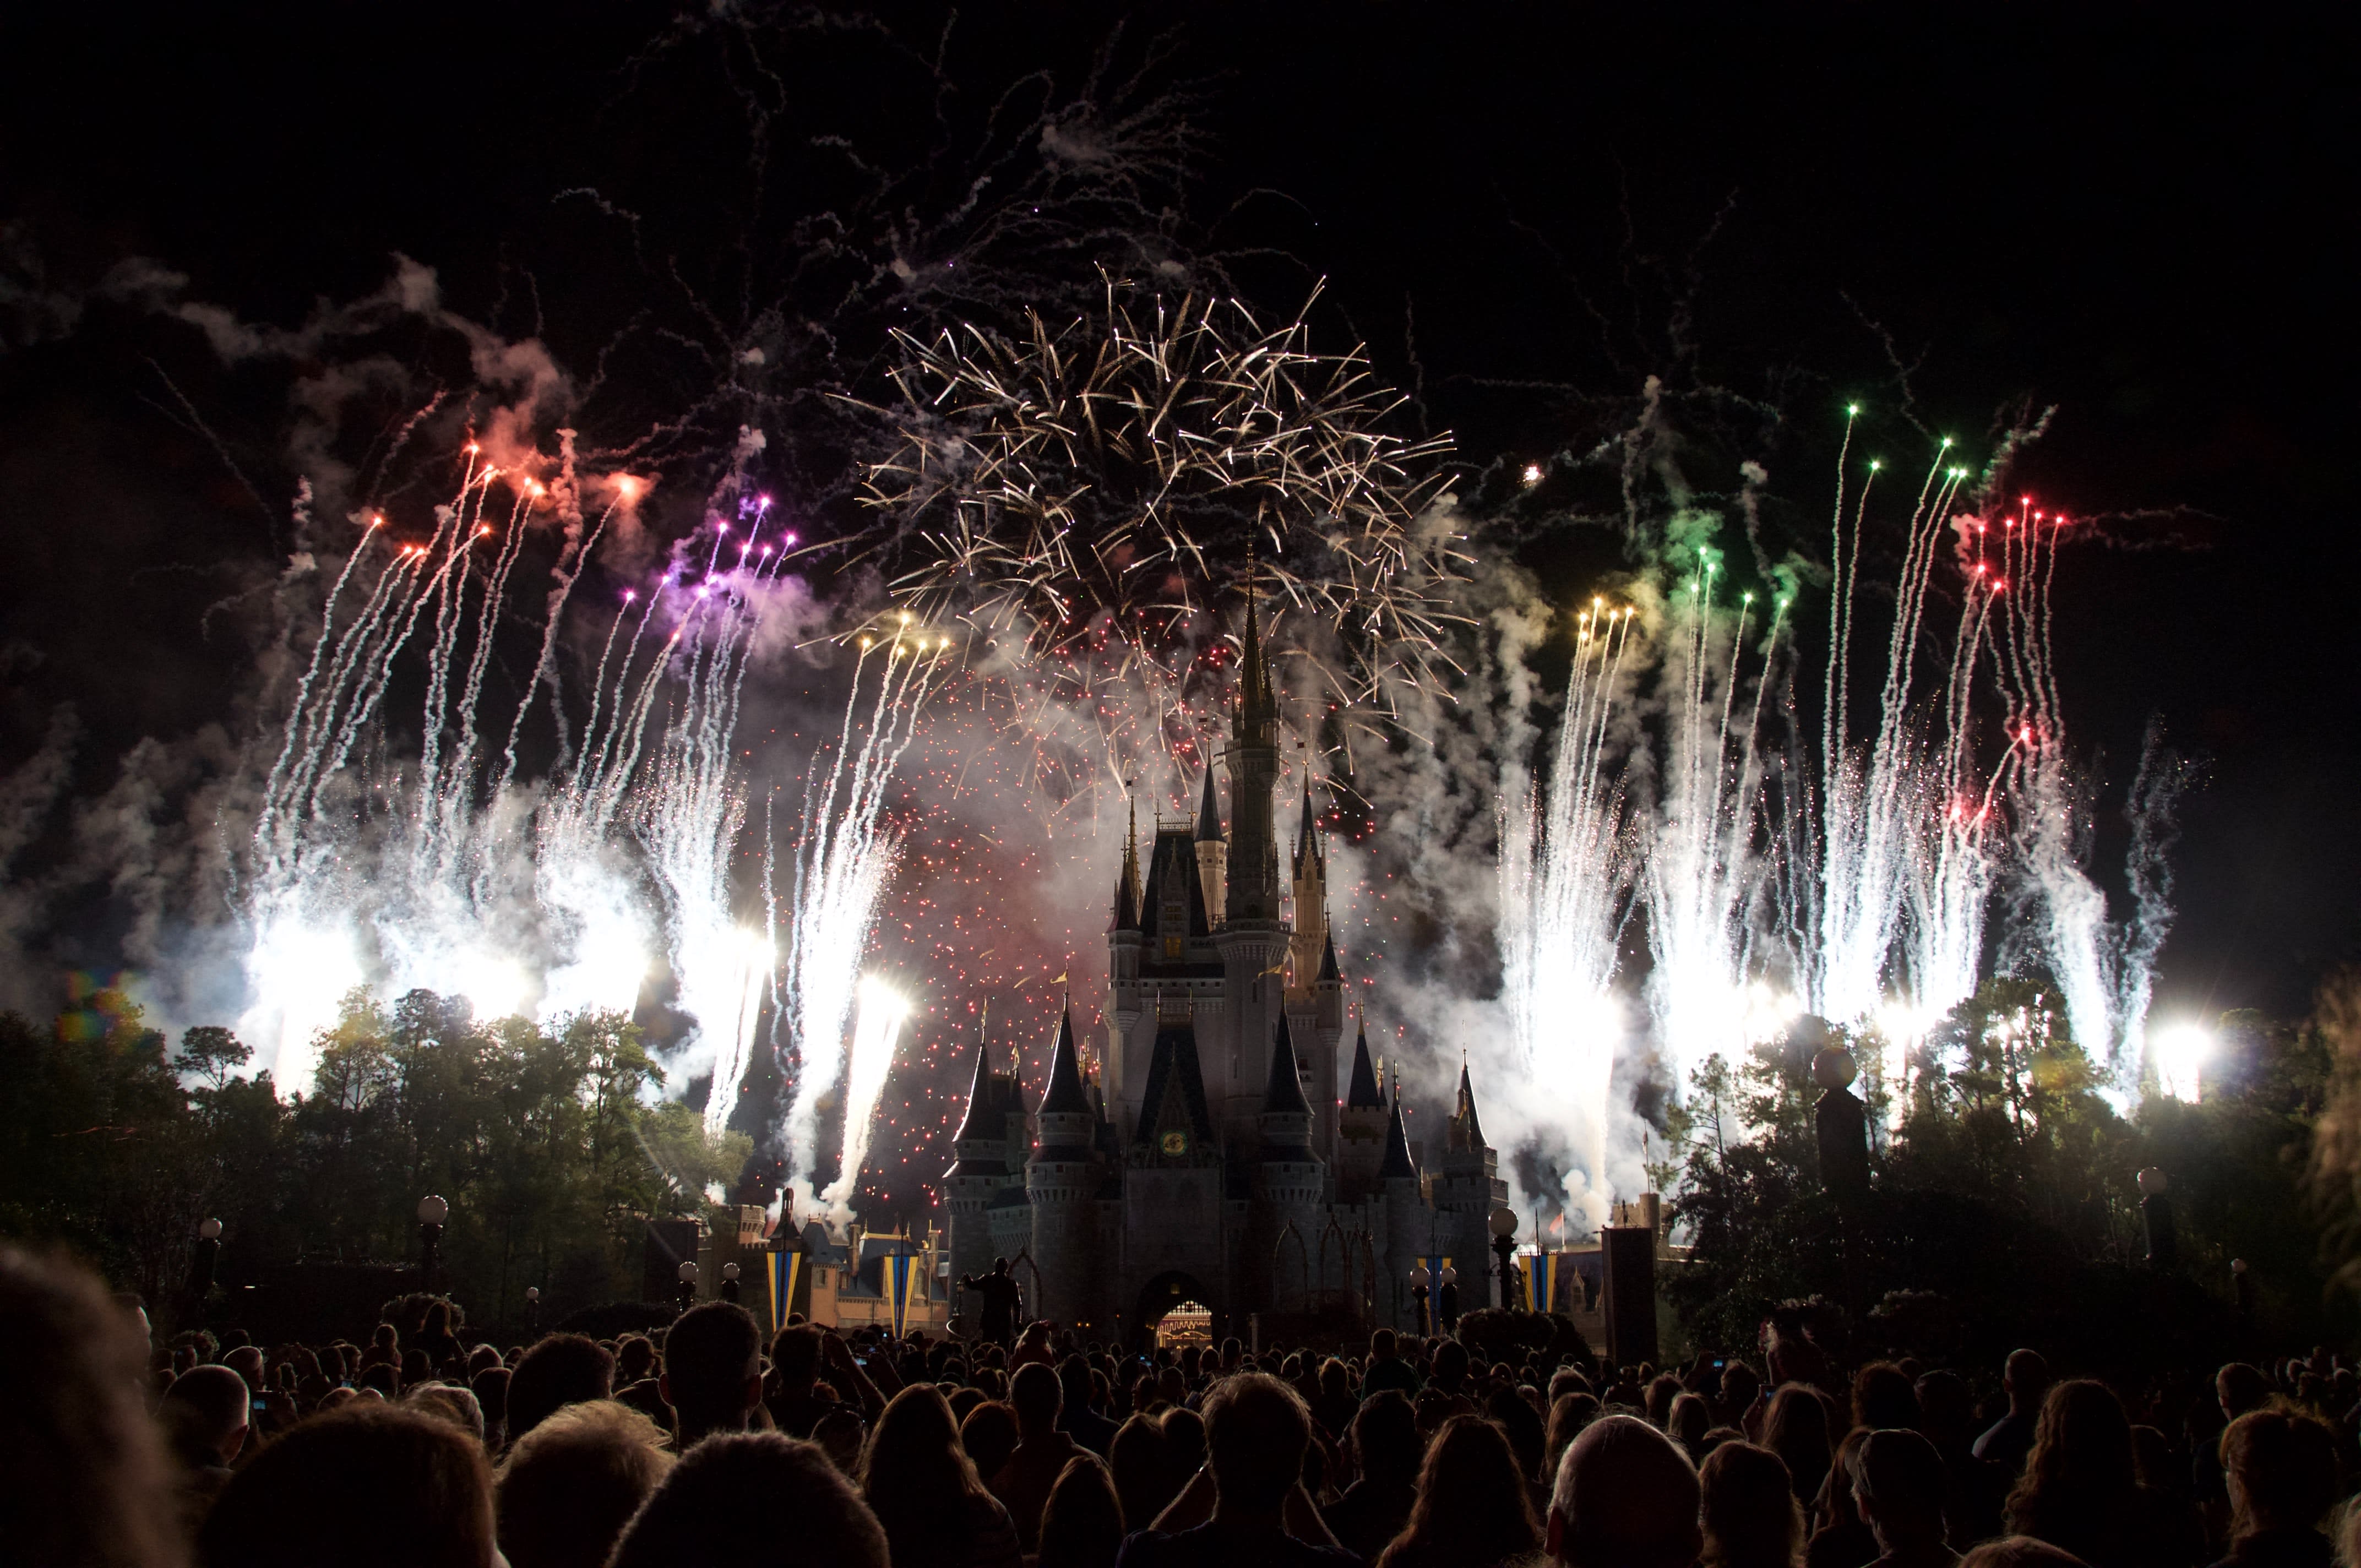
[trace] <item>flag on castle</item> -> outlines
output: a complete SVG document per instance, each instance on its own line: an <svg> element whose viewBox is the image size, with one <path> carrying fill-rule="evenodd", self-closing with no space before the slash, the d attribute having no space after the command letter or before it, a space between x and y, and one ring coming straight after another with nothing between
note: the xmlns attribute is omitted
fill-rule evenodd
<svg viewBox="0 0 2361 1568"><path fill-rule="evenodd" d="M894 1333L897 1338L905 1333L913 1283L919 1260L908 1253L887 1255L883 1259Z"/></svg>
<svg viewBox="0 0 2361 1568"><path fill-rule="evenodd" d="M800 1279L805 1255L800 1250L787 1249L766 1254L765 1260L770 1294L770 1329L774 1335L785 1327L791 1310L796 1286Z"/></svg>

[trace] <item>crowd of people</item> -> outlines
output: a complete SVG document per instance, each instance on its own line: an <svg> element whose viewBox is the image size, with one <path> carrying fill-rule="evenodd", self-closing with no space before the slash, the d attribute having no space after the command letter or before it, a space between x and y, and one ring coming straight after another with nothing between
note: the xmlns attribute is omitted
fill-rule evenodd
<svg viewBox="0 0 2361 1568"><path fill-rule="evenodd" d="M1578 1354L1475 1354L1464 1339L1374 1335L1352 1355L1241 1345L1116 1348L1037 1321L1009 1343L829 1331L796 1321L768 1340L735 1303L696 1305L660 1331L604 1341L560 1332L522 1346L473 1343L442 1307L356 1342L260 1346L236 1331L152 1340L143 1310L72 1265L0 1245L0 1387L6 1388L0 1559L41 1564L250 1568L324 1563L430 1568L752 1568L807 1563L863 1568L1252 1568L1252 1564L1468 1568L1533 1563L1595 1568L1917 1568L2090 1563L2094 1568L2361 1568L2361 1379L2326 1351L2131 1388L2056 1375L2035 1350L2017 1350L1993 1374L1882 1360L1850 1367L1795 1323L1767 1323L1754 1363L1701 1355L1681 1367L1615 1366Z"/></svg>

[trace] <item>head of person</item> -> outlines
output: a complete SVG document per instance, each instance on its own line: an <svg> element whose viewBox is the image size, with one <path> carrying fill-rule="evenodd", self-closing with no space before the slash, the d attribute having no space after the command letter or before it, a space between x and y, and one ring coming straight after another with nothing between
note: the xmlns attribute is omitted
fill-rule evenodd
<svg viewBox="0 0 2361 1568"><path fill-rule="evenodd" d="M166 1393L158 1413L176 1456L185 1464L195 1466L226 1466L236 1457L247 1439L253 1394L242 1376L225 1365L196 1365L175 1380Z"/></svg>
<svg viewBox="0 0 2361 1568"><path fill-rule="evenodd" d="M889 1551L884 1531L851 1485L817 1445L771 1432L717 1434L697 1444L671 1469L625 1530L606 1568L708 1568L722 1563L736 1568L801 1568L809 1563L828 1563L832 1568L888 1568Z"/></svg>
<svg viewBox="0 0 2361 1568"><path fill-rule="evenodd" d="M615 1401L595 1401L569 1406L546 1418L511 1450L500 1469L496 1493L499 1541L512 1568L573 1568L603 1563L632 1516L674 1464L663 1431L644 1414Z"/></svg>
<svg viewBox="0 0 2361 1568"><path fill-rule="evenodd" d="M1180 1484L1170 1475L1160 1423L1144 1415L1134 1415L1124 1422L1109 1443L1108 1464L1125 1519L1131 1530L1145 1530L1180 1491Z"/></svg>
<svg viewBox="0 0 2361 1568"><path fill-rule="evenodd" d="M1785 1463L1799 1498L1808 1500L1817 1495L1828 1471L1832 1458L1828 1408L1817 1393L1803 1385L1784 1385L1773 1396L1763 1421L1763 1442Z"/></svg>
<svg viewBox="0 0 2361 1568"><path fill-rule="evenodd" d="M1180 1405L1166 1411L1159 1422L1169 1464L1182 1485L1205 1464L1207 1454L1206 1426L1201 1413Z"/></svg>
<svg viewBox="0 0 2361 1568"><path fill-rule="evenodd" d="M485 1418L476 1398L469 1389L440 1382L427 1382L410 1391L403 1402L424 1412L447 1420L479 1442L485 1438Z"/></svg>
<svg viewBox="0 0 2361 1568"><path fill-rule="evenodd" d="M1789 1568L1801 1558L1805 1537L1804 1515L1784 1464L1773 1452L1740 1440L1718 1444L1706 1460L1699 1475L1705 1563L1712 1568Z"/></svg>
<svg viewBox="0 0 2361 1568"><path fill-rule="evenodd" d="M1469 1354L1466 1346L1456 1340L1444 1340L1436 1348L1432 1362L1433 1379L1454 1386L1467 1376L1470 1363Z"/></svg>
<svg viewBox="0 0 2361 1568"><path fill-rule="evenodd" d="M708 1301L691 1309L675 1321L666 1337L660 1393L678 1415L680 1443L686 1448L710 1431L743 1431L748 1415L761 1398L760 1332L752 1315L742 1306L728 1301Z"/></svg>
<svg viewBox="0 0 2361 1568"><path fill-rule="evenodd" d="M1734 1413L1740 1412L1752 1404L1762 1389L1762 1379L1751 1365L1741 1360L1732 1360L1723 1370L1720 1383L1721 1401L1724 1409Z"/></svg>
<svg viewBox="0 0 2361 1568"><path fill-rule="evenodd" d="M857 1407L840 1403L829 1409L815 1424L811 1439L846 1477L858 1478L867 1430Z"/></svg>
<svg viewBox="0 0 2361 1568"><path fill-rule="evenodd" d="M148 1345L140 1329L95 1278L79 1266L0 1245L0 1450L8 1455L8 1476L0 1495L0 1552L25 1563L176 1564L183 1556L180 1522L175 1515L170 1466L142 1396Z"/></svg>
<svg viewBox="0 0 2361 1568"><path fill-rule="evenodd" d="M267 1370L264 1354L260 1348L251 1344L244 1344L229 1350L222 1357L221 1364L243 1378L250 1389L260 1390L267 1387Z"/></svg>
<svg viewBox="0 0 2361 1568"><path fill-rule="evenodd" d="M1856 1445L1849 1445L1846 1467L1856 1508L1883 1550L1890 1552L1910 1547L1940 1544L1944 1535L1943 1508L1946 1490L1946 1466L1934 1444L1914 1430L1886 1429L1872 1431Z"/></svg>
<svg viewBox="0 0 2361 1568"><path fill-rule="evenodd" d="M790 1395L807 1395L818 1377L821 1361L823 1335L818 1327L808 1324L797 1324L782 1329L772 1341L771 1362L784 1390Z"/></svg>
<svg viewBox="0 0 2361 1568"><path fill-rule="evenodd" d="M1851 1425L1873 1429L1916 1429L1921 1413L1911 1378L1893 1362L1879 1362L1864 1366L1854 1376L1851 1390Z"/></svg>
<svg viewBox="0 0 2361 1568"><path fill-rule="evenodd" d="M2334 1438L2329 1429L2309 1416L2279 1410L2253 1410L2232 1421L2222 1437L2221 1453L2233 1510L2232 1534L2236 1540L2268 1531L2312 1531L2336 1497L2336 1470Z"/></svg>
<svg viewBox="0 0 2361 1568"><path fill-rule="evenodd" d="M1387 1486L1408 1486L1414 1483L1424 1451L1411 1401L1401 1390L1387 1389L1371 1396L1360 1405L1349 1428L1350 1442L1361 1475Z"/></svg>
<svg viewBox="0 0 2361 1568"><path fill-rule="evenodd" d="M1045 1504L1040 1525L1038 1568L1093 1568L1114 1562L1126 1531L1126 1517L1108 1469L1094 1455L1085 1453L1069 1460L1053 1485Z"/></svg>
<svg viewBox="0 0 2361 1568"><path fill-rule="evenodd" d="M1914 1387L1920 1411L1918 1429L1942 1450L1968 1442L1974 1424L1973 1392L1964 1377L1949 1370L1934 1370L1920 1376Z"/></svg>
<svg viewBox="0 0 2361 1568"><path fill-rule="evenodd" d="M2258 1368L2246 1363L2231 1363L2221 1367L2216 1375L2215 1385L2217 1401L2225 1420L2234 1420L2243 1414L2260 1408L2270 1395L2269 1381Z"/></svg>
<svg viewBox="0 0 2361 1568"><path fill-rule="evenodd" d="M1205 1452L1221 1510L1241 1512L1275 1511L1299 1480L1311 1435L1310 1414L1301 1396L1284 1382L1265 1373L1235 1374L1217 1382L1205 1398L1202 1410Z"/></svg>
<svg viewBox="0 0 2361 1568"><path fill-rule="evenodd" d="M2013 1411L2034 1413L2041 1409L2052 1380L2047 1361L2040 1354L2028 1348L2020 1348L2011 1353L2004 1362L2003 1382Z"/></svg>
<svg viewBox="0 0 2361 1568"><path fill-rule="evenodd" d="M960 1442L980 1475L988 1481L1005 1464L1019 1441L1020 1434L1015 1412L1006 1402L987 1400L975 1403L960 1422Z"/></svg>
<svg viewBox="0 0 2361 1568"><path fill-rule="evenodd" d="M1492 1420L1460 1415L1445 1422L1427 1450L1419 1475L1416 1497L1401 1537L1414 1557L1422 1547L1427 1553L1454 1552L1465 1561L1489 1563L1528 1555L1542 1543L1541 1530L1532 1511L1529 1486L1504 1433Z"/></svg>
<svg viewBox="0 0 2361 1568"><path fill-rule="evenodd" d="M860 1484L864 1500L885 1531L895 1562L958 1561L971 1525L968 1499L985 1490L946 1399L933 1384L921 1383L904 1387L888 1402L861 1457Z"/></svg>
<svg viewBox="0 0 2361 1568"><path fill-rule="evenodd" d="M1011 1382L1010 1402L1016 1413L1022 1439L1029 1442L1050 1433L1055 1428L1063 1404L1063 1390L1057 1374L1042 1364L1033 1363L1020 1368Z"/></svg>
<svg viewBox="0 0 2361 1568"><path fill-rule="evenodd" d="M613 1356L595 1341L579 1333L548 1335L532 1346L511 1372L507 1403L508 1429L511 1441L533 1430L539 1422L566 1406L609 1398L612 1391Z"/></svg>
<svg viewBox="0 0 2361 1568"><path fill-rule="evenodd" d="M2044 1401L2025 1469L2007 1501L2007 1521L2012 1530L2055 1541L2081 1540L2136 1492L2136 1475L2128 1420L2114 1393L2096 1380L2076 1379L2053 1386Z"/></svg>
<svg viewBox="0 0 2361 1568"><path fill-rule="evenodd" d="M1664 1435L1641 1419L1615 1413L1592 1421L1567 1448L1556 1474L1546 1531L1546 1550L1554 1559L1573 1568L1688 1568L1701 1551L1699 1485L1696 1470L1685 1453Z"/></svg>
<svg viewBox="0 0 2361 1568"><path fill-rule="evenodd" d="M1582 1430L1598 1416L1601 1408L1596 1396L1586 1390L1561 1395L1553 1402L1546 1431L1544 1477L1554 1478L1565 1452Z"/></svg>
<svg viewBox="0 0 2361 1568"><path fill-rule="evenodd" d="M1061 1392L1061 1405L1066 1409L1077 1411L1088 1409L1093 1402L1094 1387L1092 1370L1086 1359L1079 1354L1066 1355L1060 1365L1058 1373Z"/></svg>
<svg viewBox="0 0 2361 1568"><path fill-rule="evenodd" d="M1371 1334L1369 1343L1370 1360L1375 1361L1389 1359L1397 1355L1397 1337L1394 1331L1389 1328L1378 1328Z"/></svg>
<svg viewBox="0 0 2361 1568"><path fill-rule="evenodd" d="M1960 1559L1959 1568L2088 1568L2080 1557L2031 1536L2016 1535L1978 1545Z"/></svg>
<svg viewBox="0 0 2361 1568"><path fill-rule="evenodd" d="M358 1399L329 1414L301 1422L266 1447L225 1486L198 1534L199 1555L208 1568L293 1568L320 1562L324 1552L355 1568L489 1568L498 1560L491 1481L482 1447L446 1419L408 1408Z"/></svg>
<svg viewBox="0 0 2361 1568"><path fill-rule="evenodd" d="M1705 1398L1698 1394L1684 1391L1675 1396L1671 1404L1664 1430L1695 1457L1700 1453L1705 1434L1713 1425L1711 1409Z"/></svg>

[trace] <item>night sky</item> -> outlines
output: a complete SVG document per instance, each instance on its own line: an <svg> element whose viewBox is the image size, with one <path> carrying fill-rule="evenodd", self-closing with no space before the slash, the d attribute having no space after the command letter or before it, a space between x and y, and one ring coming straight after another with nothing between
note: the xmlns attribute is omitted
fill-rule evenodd
<svg viewBox="0 0 2361 1568"><path fill-rule="evenodd" d="M283 389L209 364L186 330L90 301L111 268L137 257L189 275L188 294L279 325L382 284L397 252L437 269L453 307L519 335L536 326L577 375L632 310L642 280L563 192L591 185L645 215L639 264L678 269L723 299L734 235L788 245L797 218L843 203L785 154L761 213L749 214L743 34L763 38L785 143L841 135L883 166L924 170L946 136L988 136L994 97L1037 70L1061 93L1132 78L1186 126L1187 167L1153 192L1177 247L1214 261L1262 309L1288 312L1323 278L1325 328L1359 338L1431 428L1456 432L1471 497L1503 496L1500 476L1618 429L1644 378L1777 413L1756 447L1806 541L1827 495L1840 405L1863 401L1867 438L1918 462L1923 431L1980 443L2018 410L2057 409L2018 472L2045 500L2094 524L2059 571L2060 679L2077 743L2097 761L2100 871L2121 864L2120 798L2152 715L2202 771L2181 812L2177 927L2163 957L2158 1011L2301 1010L2326 969L2361 955L2361 636L2356 622L2354 214L2361 125L2352 38L2316 19L2331 8L1284 5L994 5L898 8L877 28L749 7L202 5L162 8L11 5L0 25L0 771L32 754L55 703L73 699L90 731L76 784L93 791L139 736L183 734L226 712L244 654L203 619L284 548ZM1608 531L1570 522L1523 530L1520 555L1569 596L1618 557ZM685 394L650 354L619 364L614 418L655 417Z"/></svg>

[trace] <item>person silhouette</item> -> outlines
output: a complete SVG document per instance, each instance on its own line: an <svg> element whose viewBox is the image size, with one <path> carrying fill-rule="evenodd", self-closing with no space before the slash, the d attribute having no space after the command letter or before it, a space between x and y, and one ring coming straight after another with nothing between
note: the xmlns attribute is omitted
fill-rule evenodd
<svg viewBox="0 0 2361 1568"><path fill-rule="evenodd" d="M963 1276L959 1282L961 1289L976 1291L981 1298L979 1332L983 1339L1007 1348L1013 1342L1019 1304L1019 1290L1005 1257L995 1257L992 1272L982 1277Z"/></svg>

